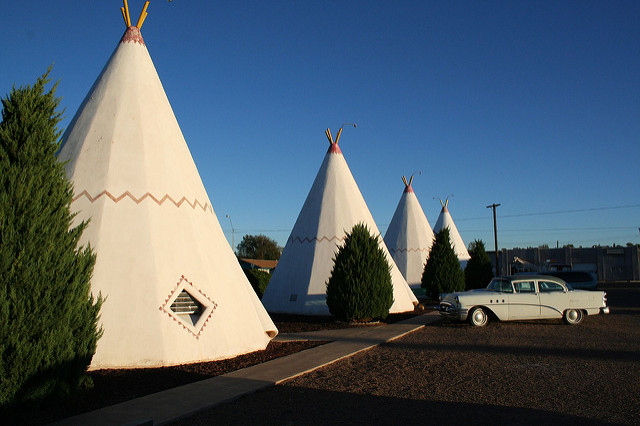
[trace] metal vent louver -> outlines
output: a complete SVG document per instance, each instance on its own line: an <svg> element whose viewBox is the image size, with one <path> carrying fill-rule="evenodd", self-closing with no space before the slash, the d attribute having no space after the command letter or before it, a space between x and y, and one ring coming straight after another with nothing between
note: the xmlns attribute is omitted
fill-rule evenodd
<svg viewBox="0 0 640 426"><path fill-rule="evenodd" d="M175 300L170 307L171 310L177 314L187 315L200 315L203 309L202 305L195 299L185 290L183 289Z"/></svg>

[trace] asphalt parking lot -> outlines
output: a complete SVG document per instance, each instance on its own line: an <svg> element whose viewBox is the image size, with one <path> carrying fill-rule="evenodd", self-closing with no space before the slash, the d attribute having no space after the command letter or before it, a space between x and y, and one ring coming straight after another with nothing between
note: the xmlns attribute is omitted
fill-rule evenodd
<svg viewBox="0 0 640 426"><path fill-rule="evenodd" d="M426 424L438 422L462 422L476 424L536 424L553 422L567 424L640 424L640 286L607 289L611 315L587 317L579 326L565 326L561 320L495 323L482 328L473 328L464 324L438 322L392 342L379 346L291 380L186 418L176 424L329 424Z"/></svg>

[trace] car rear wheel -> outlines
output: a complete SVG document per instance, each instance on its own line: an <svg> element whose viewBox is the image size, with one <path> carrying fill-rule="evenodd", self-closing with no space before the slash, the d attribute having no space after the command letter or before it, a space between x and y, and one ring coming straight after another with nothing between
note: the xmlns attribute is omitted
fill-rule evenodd
<svg viewBox="0 0 640 426"><path fill-rule="evenodd" d="M473 326L481 327L486 325L488 321L488 317L487 313L484 309L480 307L476 307L471 310L468 317L469 324Z"/></svg>
<svg viewBox="0 0 640 426"><path fill-rule="evenodd" d="M578 324L582 321L583 317L583 312L580 310L573 309L569 309L564 312L563 319L564 323L570 325L574 325Z"/></svg>

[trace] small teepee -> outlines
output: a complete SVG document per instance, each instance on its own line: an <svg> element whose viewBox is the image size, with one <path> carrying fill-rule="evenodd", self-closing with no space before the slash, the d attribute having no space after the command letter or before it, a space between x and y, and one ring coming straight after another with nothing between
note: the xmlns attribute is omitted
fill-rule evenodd
<svg viewBox="0 0 640 426"><path fill-rule="evenodd" d="M262 302L269 312L311 315L330 315L326 302L326 284L333 268L335 254L354 225L358 223L364 223L374 235L380 235L379 231L346 162L338 143L342 130L341 126L334 141L328 128L326 133L330 146L286 244L281 257L263 297ZM379 243L384 252L391 267L394 302L390 309L391 313L404 312L413 310L417 300L396 266L384 243L380 237Z"/></svg>
<svg viewBox="0 0 640 426"><path fill-rule="evenodd" d="M402 178L405 188L385 235L384 240L396 264L411 288L420 288L422 275L434 238L433 231L413 190L412 185L413 175L408 181L404 175Z"/></svg>
<svg viewBox="0 0 640 426"><path fill-rule="evenodd" d="M98 255L92 279L92 291L106 297L100 316L104 334L99 342L90 368L161 366L227 358L265 348L278 332L242 271L223 233L140 32L149 1L145 5L137 25L131 24L126 0L122 9L126 31L65 132L58 159L66 163L67 176L74 182L73 210L77 213L76 220L91 220L82 237L81 245L89 243Z"/></svg>
<svg viewBox="0 0 640 426"><path fill-rule="evenodd" d="M448 209L448 197L444 202L440 201L442 208L434 228L434 233L438 233L442 229L446 227L449 228L450 234L450 238L454 251L460 262L461 267L464 269L470 257L464 242L461 237L457 228Z"/></svg>

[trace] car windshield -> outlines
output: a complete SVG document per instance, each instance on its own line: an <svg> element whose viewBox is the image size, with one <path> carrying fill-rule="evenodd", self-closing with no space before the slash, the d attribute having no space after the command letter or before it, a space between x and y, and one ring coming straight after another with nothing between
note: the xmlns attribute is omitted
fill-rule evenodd
<svg viewBox="0 0 640 426"><path fill-rule="evenodd" d="M487 288L488 290L493 291L511 293L513 293L513 288L510 281L502 279L496 278L494 278L490 283Z"/></svg>
<svg viewBox="0 0 640 426"><path fill-rule="evenodd" d="M593 276L586 272L576 271L555 271L544 273L547 275L553 276L562 279L566 284L569 289L572 290L571 283L584 284L589 283L593 283L594 287L596 286L595 279Z"/></svg>
<svg viewBox="0 0 640 426"><path fill-rule="evenodd" d="M540 292L563 292L564 288L558 283L550 281L546 281L542 280L537 284L539 284Z"/></svg>

